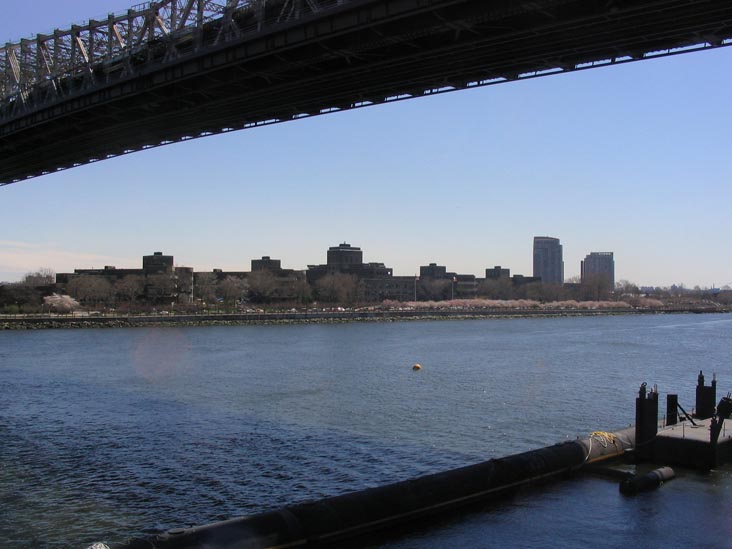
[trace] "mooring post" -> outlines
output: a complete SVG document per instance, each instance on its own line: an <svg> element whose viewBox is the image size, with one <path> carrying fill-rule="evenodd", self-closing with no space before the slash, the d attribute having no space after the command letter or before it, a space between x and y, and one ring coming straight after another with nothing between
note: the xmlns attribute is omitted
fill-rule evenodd
<svg viewBox="0 0 732 549"><path fill-rule="evenodd" d="M666 411L666 426L675 425L678 423L678 394L667 394Z"/></svg>
<svg viewBox="0 0 732 549"><path fill-rule="evenodd" d="M698 382L696 389L696 417L703 419L711 418L715 414L716 396L716 375L713 375L713 379L710 386L705 386L705 379L702 371L699 371Z"/></svg>
<svg viewBox="0 0 732 549"><path fill-rule="evenodd" d="M728 393L727 396L722 398L717 406L717 413L712 419L710 430L710 441L713 446L716 446L719 436L725 425L725 420L732 416L732 393Z"/></svg>
<svg viewBox="0 0 732 549"><path fill-rule="evenodd" d="M657 433L658 427L658 394L655 388L647 393L646 389L647 385L644 381L639 390L639 394L636 400L636 454L639 458L646 459L652 457L652 442Z"/></svg>

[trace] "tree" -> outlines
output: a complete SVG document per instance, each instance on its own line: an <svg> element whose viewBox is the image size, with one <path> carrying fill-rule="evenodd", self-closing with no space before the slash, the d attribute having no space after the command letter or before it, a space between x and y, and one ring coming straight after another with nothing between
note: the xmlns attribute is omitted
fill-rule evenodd
<svg viewBox="0 0 732 549"><path fill-rule="evenodd" d="M310 303L312 300L312 289L310 285L305 278L298 278L298 280L294 283L292 288L293 292L295 298L298 303L303 304Z"/></svg>
<svg viewBox="0 0 732 549"><path fill-rule="evenodd" d="M216 278L214 273L196 273L194 280L194 298L199 299L205 303L210 303L215 301L216 297Z"/></svg>
<svg viewBox="0 0 732 549"><path fill-rule="evenodd" d="M137 298L144 294L145 285L144 278L139 275L127 275L115 283L115 289L117 294L123 297L126 302L134 303Z"/></svg>
<svg viewBox="0 0 732 549"><path fill-rule="evenodd" d="M22 284L30 286L47 286L55 283L55 272L49 268L40 268L38 271L27 273L24 276L22 280Z"/></svg>
<svg viewBox="0 0 732 549"><path fill-rule="evenodd" d="M624 279L617 281L615 287L616 291L620 296L625 295L636 296L641 294L640 290L638 286L634 283Z"/></svg>
<svg viewBox="0 0 732 549"><path fill-rule="evenodd" d="M581 291L582 293L581 298L594 301L608 300L613 289L609 275L599 274L590 274L586 275L582 283Z"/></svg>
<svg viewBox="0 0 732 549"><path fill-rule="evenodd" d="M544 296L543 287L542 282L534 282L527 284L523 287L525 291L525 298L530 300L537 301L542 301Z"/></svg>
<svg viewBox="0 0 732 549"><path fill-rule="evenodd" d="M251 272L247 279L249 296L252 301L260 303L270 303L277 293L278 287L276 277L270 271L264 270Z"/></svg>
<svg viewBox="0 0 732 549"><path fill-rule="evenodd" d="M319 279L316 284L316 290L319 299L328 302L334 303L351 304L356 300L358 287L356 276L339 273L326 275Z"/></svg>
<svg viewBox="0 0 732 549"><path fill-rule="evenodd" d="M176 299L176 282L172 274L168 273L149 274L146 278L146 286L145 290L146 296L149 300L159 302L169 302Z"/></svg>
<svg viewBox="0 0 732 549"><path fill-rule="evenodd" d="M67 313L71 312L79 307L79 303L69 295L60 295L55 293L50 296L44 297L44 305L60 313Z"/></svg>
<svg viewBox="0 0 732 549"><path fill-rule="evenodd" d="M0 307L3 307L7 312L18 313L21 308L34 307L39 307L41 303L41 293L37 288L21 283L13 283L0 286Z"/></svg>
<svg viewBox="0 0 732 549"><path fill-rule="evenodd" d="M446 279L439 279L425 278L420 280L419 289L420 297L423 296L425 300L436 301L447 299L450 297L450 286L452 282Z"/></svg>
<svg viewBox="0 0 732 549"><path fill-rule="evenodd" d="M245 283L240 279L232 276L228 276L217 284L217 295L223 299L226 306L231 307L237 301L241 299L246 289Z"/></svg>
<svg viewBox="0 0 732 549"><path fill-rule="evenodd" d="M104 277L93 275L81 275L70 280L67 286L67 290L69 294L84 303L88 303L98 304L107 301L112 295L112 285Z"/></svg>
<svg viewBox="0 0 732 549"><path fill-rule="evenodd" d="M478 295L492 299L509 300L513 298L513 285L509 277L502 277L504 278L492 279L487 279L481 282L478 287Z"/></svg>

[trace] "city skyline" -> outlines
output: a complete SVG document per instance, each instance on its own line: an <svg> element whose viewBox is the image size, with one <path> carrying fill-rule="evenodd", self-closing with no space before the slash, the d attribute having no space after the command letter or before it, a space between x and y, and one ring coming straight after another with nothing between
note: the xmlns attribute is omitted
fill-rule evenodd
<svg viewBox="0 0 732 549"><path fill-rule="evenodd" d="M501 85L330 115L164 147L0 188L0 280L15 280L43 266L62 272L79 266L134 265L141 249L173 250L181 264L202 270L239 268L247 257L285 257L289 268L303 269L322 254L323 242L357 241L370 257L392 266L395 274L410 275L422 263L436 261L459 272L477 273L494 265L508 265L513 272L531 275L531 237L541 234L557 235L564 245L565 280L579 275L580 260L594 250L613 250L620 259L615 280L628 279L640 285L722 286L732 283L732 260L721 252L732 229L726 206L732 198L725 176L732 172L725 127L732 111L726 95L732 76L725 69L732 60L730 48ZM3 39L11 40L130 7L131 2L80 0L71 6L40 0L33 4L8 0L7 15L0 23Z"/></svg>
<svg viewBox="0 0 732 549"><path fill-rule="evenodd" d="M427 266L435 266L441 263L439 258L433 258L425 259L413 269L414 274L394 272L387 264L361 248L344 241L340 244L329 246L327 250L325 263L317 264L322 258L314 258L303 268L289 266L286 257L277 257L270 255L264 255L260 257L243 259L233 270L237 272L247 272L245 264L251 265L250 270L256 270L255 265L266 264L276 265L276 269L304 272L326 267L326 264L339 263L359 265L363 264L379 269L378 277L384 275L399 277L419 277L418 272ZM487 275L487 271L495 271L497 277L499 271L505 271L506 276L515 275L526 277L542 277L537 272L527 273L517 271L507 264L487 264L477 272L466 272L462 274L475 276L480 279ZM72 274L76 271L85 271L113 269L117 271L138 268L131 264L107 264L103 265L79 265L64 271L54 269L52 265L47 267L57 274ZM229 262L220 262L211 267L200 269L175 261L173 265L177 268L189 268L197 272L227 271L230 269L222 269L218 264L229 264ZM156 251L142 256L144 265L145 260L157 256L172 258L176 257L175 253L168 256L167 252ZM550 237L534 237L535 251L537 239L546 240L560 240ZM585 259L596 254L598 252L589 252ZM450 268L450 265L443 264L441 268ZM550 280L548 284L558 284ZM135 263L140 264L139 256ZM608 252L612 258L614 252ZM564 279L559 285L568 281ZM559 245L561 261L561 245Z"/></svg>

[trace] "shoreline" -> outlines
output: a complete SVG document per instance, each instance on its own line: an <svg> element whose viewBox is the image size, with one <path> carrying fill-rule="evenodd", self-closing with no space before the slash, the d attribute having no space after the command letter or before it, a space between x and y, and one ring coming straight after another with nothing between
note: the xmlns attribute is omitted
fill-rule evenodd
<svg viewBox="0 0 732 549"><path fill-rule="evenodd" d="M93 328L182 327L295 324L328 324L358 322L373 322L494 319L511 318L549 318L591 316L608 316L650 314L694 314L729 313L730 309L704 308L688 308L639 309L631 308L603 309L518 309L432 310L337 311L317 312L222 313L212 314L83 316L52 316L46 315L32 316L0 317L0 330L76 329Z"/></svg>

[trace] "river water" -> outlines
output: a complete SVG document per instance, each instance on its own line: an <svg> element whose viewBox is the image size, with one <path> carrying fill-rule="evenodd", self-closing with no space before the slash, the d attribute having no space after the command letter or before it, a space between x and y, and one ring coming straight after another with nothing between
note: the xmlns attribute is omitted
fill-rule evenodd
<svg viewBox="0 0 732 549"><path fill-rule="evenodd" d="M718 397L732 389L732 315L668 315L220 327L57 330L0 333L0 546L7 548L44 547L83 547L95 541L113 541L264 511L297 502L370 487L549 445L594 431L625 427L634 421L634 400L640 383L658 384L659 393L676 392L683 407L693 407L697 371L718 375ZM646 547L732 547L732 466L705 473L677 471L678 478L654 492L631 498L621 497L615 482L583 476L522 492L508 500L404 531L362 541L362 547L409 548L479 547L614 547L638 543Z"/></svg>

